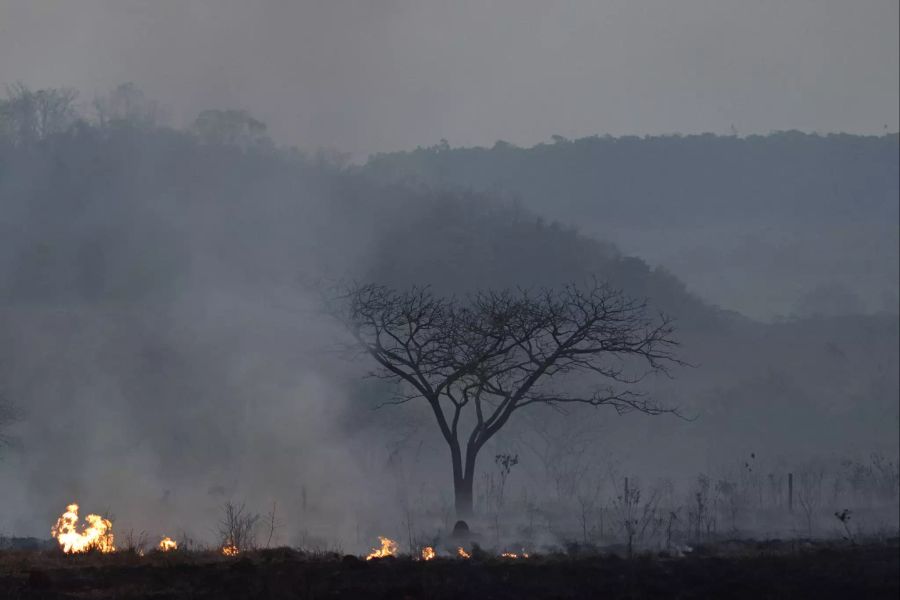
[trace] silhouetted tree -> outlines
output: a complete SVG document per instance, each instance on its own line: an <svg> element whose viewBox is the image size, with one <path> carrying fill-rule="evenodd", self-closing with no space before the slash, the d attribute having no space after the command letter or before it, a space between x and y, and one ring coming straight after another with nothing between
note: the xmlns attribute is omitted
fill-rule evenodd
<svg viewBox="0 0 900 600"><path fill-rule="evenodd" d="M151 128L157 126L162 117L163 112L157 103L146 98L142 90L133 83L129 82L118 85L104 96L95 98L93 104L98 124L103 127L113 124L123 123L133 126Z"/></svg>
<svg viewBox="0 0 900 600"><path fill-rule="evenodd" d="M5 434L5 430L16 420L17 414L15 407L0 393L0 451L9 441Z"/></svg>
<svg viewBox="0 0 900 600"><path fill-rule="evenodd" d="M55 133L63 132L77 120L78 116L75 107L76 91L68 88L48 89L33 91L23 84L17 83L6 87L7 98L0 100L0 134L11 139L14 144L28 145Z"/></svg>
<svg viewBox="0 0 900 600"><path fill-rule="evenodd" d="M586 287L571 285L556 290L548 289L535 293L524 290L476 293L464 300L434 296L428 288L416 287L401 291L374 284L351 284L332 297L330 306L352 335L357 349L373 358L380 367L374 375L401 383L401 395L387 403L397 404L423 398L430 406L451 455L456 511L461 519L471 514L476 457L484 445L506 424L515 411L533 404L558 405L577 403L595 406L612 406L620 413L634 410L649 414L672 412L629 387L652 373L667 373L670 366L682 363L672 354L676 343L669 318L649 318L646 303L633 300L604 284L595 282ZM563 377L579 372L591 373L605 385L575 392L572 379L562 388Z"/></svg>

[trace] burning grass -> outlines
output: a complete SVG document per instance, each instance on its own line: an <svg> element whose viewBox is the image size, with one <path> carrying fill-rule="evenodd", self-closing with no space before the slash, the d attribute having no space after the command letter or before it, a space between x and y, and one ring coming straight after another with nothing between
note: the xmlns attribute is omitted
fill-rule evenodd
<svg viewBox="0 0 900 600"><path fill-rule="evenodd" d="M79 527L78 504L71 503L66 509L51 529L51 535L59 544L65 553L83 553L94 550L103 553L115 552L114 539L111 521L96 514L90 514L85 517L86 524Z"/></svg>
<svg viewBox="0 0 900 600"><path fill-rule="evenodd" d="M398 554L399 545L394 541L385 537L379 536L380 548L375 548L366 557L366 561L370 560L390 557L394 557Z"/></svg>
<svg viewBox="0 0 900 600"><path fill-rule="evenodd" d="M178 545L176 541L169 537L165 535L160 541L157 547L158 550L162 552L169 552L174 551L178 549Z"/></svg>
<svg viewBox="0 0 900 600"><path fill-rule="evenodd" d="M583 544L568 550L548 548L541 554L514 544L487 551L471 540L464 545L417 546L411 539L408 547L383 535L368 555L344 555L326 552L311 553L289 548L259 549L254 543L256 516L237 505L224 512L221 544L205 549L164 536L156 546L147 543L144 531L136 544L130 531L122 535L117 549L110 520L91 514L79 525L78 506L72 504L52 528L56 546L45 550L0 550L0 597L15 599L71 597L112 598L146 598L214 597L223 599L253 597L359 597L374 594L379 596L440 599L460 597L536 598L649 598L674 595L713 597L809 596L814 597L895 597L900 587L897 556L900 545L898 538L875 540L758 542L738 540L700 544L685 554L646 551L624 554Z"/></svg>

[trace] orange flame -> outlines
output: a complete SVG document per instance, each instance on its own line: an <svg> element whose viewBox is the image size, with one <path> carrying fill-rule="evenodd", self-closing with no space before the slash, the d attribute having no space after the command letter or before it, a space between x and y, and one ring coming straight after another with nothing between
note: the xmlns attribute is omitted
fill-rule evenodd
<svg viewBox="0 0 900 600"><path fill-rule="evenodd" d="M458 547L457 552L458 557L465 559L469 559L470 558L470 554L466 552L464 548L460 547Z"/></svg>
<svg viewBox="0 0 900 600"><path fill-rule="evenodd" d="M386 537L379 536L381 547L380 549L374 549L370 554L366 556L366 560L371 560L377 558L384 558L390 556L395 556L398 550L398 543Z"/></svg>
<svg viewBox="0 0 900 600"><path fill-rule="evenodd" d="M177 542L169 537L165 535L161 540L158 545L158 550L162 552L167 552L177 550Z"/></svg>
<svg viewBox="0 0 900 600"><path fill-rule="evenodd" d="M433 559L436 557L436 553L433 547L427 546L422 549L421 556L421 560L428 561Z"/></svg>
<svg viewBox="0 0 900 600"><path fill-rule="evenodd" d="M221 551L223 555L228 556L235 556L239 554L239 549L234 544L230 544L222 547Z"/></svg>
<svg viewBox="0 0 900 600"><path fill-rule="evenodd" d="M503 552L500 556L503 558L515 559L522 558L527 558L530 556L524 550L521 554L510 552Z"/></svg>
<svg viewBox="0 0 900 600"><path fill-rule="evenodd" d="M65 553L82 553L94 549L104 553L115 552L114 539L112 531L112 524L109 520L94 514L87 515L85 519L89 525L78 533L78 505L73 503L67 506L66 512L60 516L56 524L51 528L51 536L56 539Z"/></svg>

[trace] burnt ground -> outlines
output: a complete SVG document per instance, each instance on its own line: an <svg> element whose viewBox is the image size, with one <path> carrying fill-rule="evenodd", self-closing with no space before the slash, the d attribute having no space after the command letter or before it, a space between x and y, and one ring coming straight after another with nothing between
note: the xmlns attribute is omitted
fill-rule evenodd
<svg viewBox="0 0 900 600"><path fill-rule="evenodd" d="M610 555L555 554L520 560L473 556L472 560L444 559L422 562L399 557L367 562L352 556L312 555L288 549L260 550L229 559L210 552L152 553L144 558L133 554L65 556L58 551L0 551L0 599L88 598L92 599L257 598L283 598L452 599L601 598L605 599L644 598L896 598L900 589L900 543L895 539L852 546L846 543L746 542L699 548L685 557L646 555L628 559Z"/></svg>

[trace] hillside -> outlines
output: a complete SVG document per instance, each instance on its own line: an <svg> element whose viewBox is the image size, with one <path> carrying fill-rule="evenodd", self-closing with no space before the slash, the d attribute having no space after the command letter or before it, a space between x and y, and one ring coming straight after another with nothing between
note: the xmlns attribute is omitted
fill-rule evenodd
<svg viewBox="0 0 900 600"><path fill-rule="evenodd" d="M592 137L521 148L499 142L491 148L453 148L445 144L407 152L373 155L362 170L380 181L415 181L438 187L451 186L504 193L520 199L525 206L549 218L578 224L579 231L613 241L625 251L671 269L694 291L716 304L769 320L779 315L898 311L898 198L900 194L900 146L897 134L873 137L782 132L765 136L729 137L709 135L650 137Z"/></svg>

